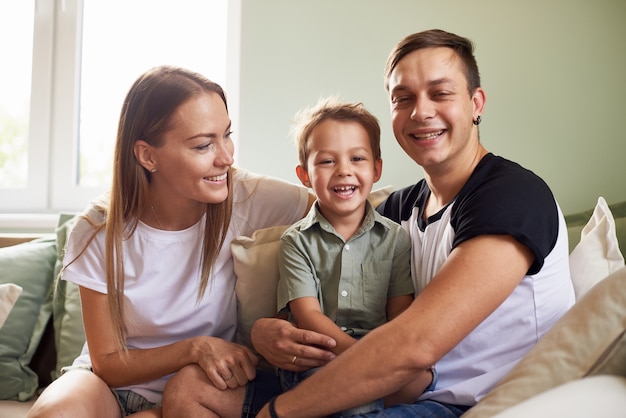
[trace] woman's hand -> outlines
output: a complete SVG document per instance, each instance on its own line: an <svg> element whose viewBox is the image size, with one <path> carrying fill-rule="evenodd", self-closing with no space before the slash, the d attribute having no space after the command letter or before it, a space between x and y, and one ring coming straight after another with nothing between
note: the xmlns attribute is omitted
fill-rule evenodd
<svg viewBox="0 0 626 418"><path fill-rule="evenodd" d="M251 332L251 340L256 350L272 364L285 370L302 371L315 367L323 366L331 360L335 358L335 354L330 350L336 346L335 340L325 335L310 331L297 328L288 321L276 318L261 318L254 323Z"/></svg>
<svg viewBox="0 0 626 418"><path fill-rule="evenodd" d="M259 361L258 357L250 350L246 347L219 338L209 337L199 337L195 339L193 349L199 366L206 374L209 379L218 389L222 390L246 385L248 381L254 379L256 375L256 367Z"/></svg>

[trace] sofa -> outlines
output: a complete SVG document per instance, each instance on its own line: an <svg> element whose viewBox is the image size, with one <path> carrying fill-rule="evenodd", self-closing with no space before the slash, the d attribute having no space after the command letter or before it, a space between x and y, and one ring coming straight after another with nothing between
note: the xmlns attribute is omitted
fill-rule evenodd
<svg viewBox="0 0 626 418"><path fill-rule="evenodd" d="M626 201L609 205L600 197L596 206L586 211L566 216L570 246L570 264L577 302L499 384L465 415L469 418L497 417L504 418L535 416L624 416L626 409L626 270L623 263L626 246ZM75 219L74 214L61 213L55 233L36 237L0 235L0 292L0 418L19 418L25 416L40 390L59 376L60 368L71 363L81 350L84 340L78 291L75 285L55 279L59 274L66 239ZM258 317L271 316L275 311L275 288L278 274L277 259L278 239L285 227L276 227L258 231L249 237L239 237L231 243L237 280L236 290L239 303L237 340L245 345L250 343L249 332L252 324ZM376 192L374 203L388 195L390 187Z"/></svg>

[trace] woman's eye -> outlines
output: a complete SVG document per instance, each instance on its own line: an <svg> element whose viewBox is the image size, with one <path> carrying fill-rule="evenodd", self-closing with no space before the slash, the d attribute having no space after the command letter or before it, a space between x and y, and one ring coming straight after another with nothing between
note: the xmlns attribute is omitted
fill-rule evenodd
<svg viewBox="0 0 626 418"><path fill-rule="evenodd" d="M214 144L212 143L207 143L195 147L194 149L201 151L206 150Z"/></svg>

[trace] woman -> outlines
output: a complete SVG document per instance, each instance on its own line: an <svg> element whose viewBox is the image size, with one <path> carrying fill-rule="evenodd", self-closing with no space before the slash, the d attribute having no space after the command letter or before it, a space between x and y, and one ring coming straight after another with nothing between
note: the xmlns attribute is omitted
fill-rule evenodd
<svg viewBox="0 0 626 418"><path fill-rule="evenodd" d="M254 175L232 167L234 147L225 94L220 86L197 74L181 68L162 66L146 72L132 86L123 104L118 128L112 188L108 197L89 206L77 222L69 238L64 265L63 279L79 284L86 340L83 351L70 368L44 391L31 410L29 417L51 416L110 417L159 417L162 391L169 376L187 365L197 365L217 389L239 388L255 377L258 359L248 348L232 343L236 326L235 278L229 243L235 236L251 234L256 229L295 222L307 212L311 199L306 189L278 180Z"/></svg>

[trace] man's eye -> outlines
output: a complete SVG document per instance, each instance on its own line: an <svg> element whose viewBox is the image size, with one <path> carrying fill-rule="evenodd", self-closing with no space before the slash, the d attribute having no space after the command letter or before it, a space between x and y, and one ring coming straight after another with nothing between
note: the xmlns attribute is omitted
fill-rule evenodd
<svg viewBox="0 0 626 418"><path fill-rule="evenodd" d="M400 96L392 98L392 104L397 107L401 107L406 106L410 104L412 99L408 96Z"/></svg>

